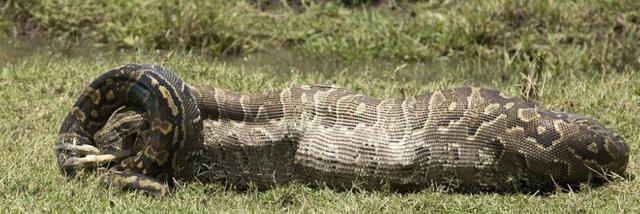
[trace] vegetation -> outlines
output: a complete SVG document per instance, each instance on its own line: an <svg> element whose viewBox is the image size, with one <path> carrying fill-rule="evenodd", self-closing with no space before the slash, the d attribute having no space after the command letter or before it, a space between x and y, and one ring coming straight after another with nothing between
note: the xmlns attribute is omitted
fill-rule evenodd
<svg viewBox="0 0 640 214"><path fill-rule="evenodd" d="M582 69L589 70L637 68L639 64L637 43L640 39L640 2L633 0L611 1L495 1L491 3L480 3L473 1L427 1L420 3L384 1L377 6L361 3L366 1L301 1L310 3L295 8L278 2L296 2L270 0L250 1L198 0L194 1L90 0L81 3L71 0L9 0L3 8L4 15L15 24L4 24L6 30L22 34L36 33L63 43L80 40L90 40L92 44L106 46L110 48L184 50L192 50L213 55L245 53L282 47L292 48L302 54L350 60L358 59L431 60L456 56L494 58L506 55L518 56L541 50L549 52L549 63L559 64L572 63L576 60L587 60ZM347 2L351 8L341 6L340 2Z"/></svg>
<svg viewBox="0 0 640 214"><path fill-rule="evenodd" d="M67 0L0 0L0 101L0 208L3 212L28 211L106 212L165 210L171 211L340 212L344 210L352 212L512 212L638 212L640 180L633 179L640 171L637 160L640 138L640 50L640 3L632 0L612 1L495 1L489 4L470 1L307 1L306 5L295 1L170 1L116 0L79 2ZM87 174L72 182L65 181L59 174L53 153L53 145L61 120L85 85L102 72L128 62L158 63L173 70L189 83L205 84L238 91L253 92L299 84L333 83L377 97L410 95L447 87L470 85L494 88L520 96L523 86L532 85L522 80L526 74L539 81L537 102L544 107L559 111L568 111L593 116L622 135L632 148L628 176L603 187L541 194L461 194L439 189L427 189L416 193L402 194L387 190L343 192L294 184L275 187L265 191L236 191L218 184L182 183L175 195L159 199L103 187L96 174Z"/></svg>

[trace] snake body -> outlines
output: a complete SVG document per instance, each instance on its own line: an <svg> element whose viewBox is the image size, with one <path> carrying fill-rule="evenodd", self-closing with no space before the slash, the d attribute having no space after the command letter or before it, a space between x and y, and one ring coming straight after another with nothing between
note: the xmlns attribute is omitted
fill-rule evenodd
<svg viewBox="0 0 640 214"><path fill-rule="evenodd" d="M312 182L347 187L357 184L367 187L377 187L387 184L400 188L418 188L436 184L442 184L465 191L545 189L561 185L572 185L590 181L604 181L612 174L623 175L628 162L628 147L620 137L593 119L573 114L548 111L524 100L489 89L466 87L441 90L426 94L398 99L378 99L333 86L301 86L253 95L242 94L205 86L183 86L181 81L173 81L173 87L166 86L169 96L161 90L160 96L140 96L143 101L157 104L143 105L145 120L149 123L150 131L141 132L149 142L138 150L134 159L144 162L154 160L156 173L145 172L146 165L138 168L127 166L121 168L162 180L195 176L209 180L222 180L239 184L251 182L267 185L297 181L308 183ZM67 117L61 130L58 144L68 139L85 139L79 143L94 145L89 136L96 133L117 107L129 105L140 106L140 102L121 102L99 114L98 123L79 122L78 111L88 115L94 109L107 104L96 105L90 94L85 92ZM179 115L191 115L190 119L175 120L171 124L172 130L183 129L179 134L163 135L154 123L160 110L170 114L172 100L180 98L179 107ZM138 74L140 70L171 76L158 66L129 65L116 70ZM147 151L157 145L173 145L166 151L169 158ZM108 95L109 90L98 89L92 84L87 91ZM68 152L58 152L59 161L64 165ZM184 144L188 136L201 139ZM126 90L118 90L124 95L132 95ZM183 106L197 104L198 109ZM162 120L169 122L176 117L169 117ZM181 88L185 95L177 96ZM200 117L204 122L194 121Z"/></svg>

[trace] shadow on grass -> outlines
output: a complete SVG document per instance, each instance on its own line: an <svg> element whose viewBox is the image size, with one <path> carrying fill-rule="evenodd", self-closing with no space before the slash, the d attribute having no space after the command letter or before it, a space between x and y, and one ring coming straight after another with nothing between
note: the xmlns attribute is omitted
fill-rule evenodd
<svg viewBox="0 0 640 214"><path fill-rule="evenodd" d="M214 181L210 180L202 183L215 183L221 185L223 191L233 191L237 193L244 194L259 192L263 193L283 187L294 185L301 186L315 190L329 190L340 193L350 192L353 193L366 193L379 192L385 194L393 194L406 195L424 193L458 194L470 196L483 195L491 195L495 194L508 196L509 195L528 195L540 197L546 197L558 194L571 193L576 193L593 190L597 190L619 182L630 182L635 180L636 176L630 173L627 173L623 176L612 174L607 179L591 180L588 182L575 184L535 185L522 183L518 184L513 183L491 188L485 188L473 187L468 185L464 186L452 184L405 185L393 184L386 182L373 186L364 185L364 182L354 182L350 185L346 185L339 183L330 183L318 181L304 182L295 181L279 184L264 185L257 184L251 181L242 183L228 181L221 179ZM173 191L181 191L174 187ZM209 193L213 193L216 191L205 191Z"/></svg>

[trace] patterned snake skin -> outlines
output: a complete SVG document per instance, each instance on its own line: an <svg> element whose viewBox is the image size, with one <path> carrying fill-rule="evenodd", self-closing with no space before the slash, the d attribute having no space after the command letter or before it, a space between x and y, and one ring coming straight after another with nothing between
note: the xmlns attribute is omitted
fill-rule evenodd
<svg viewBox="0 0 640 214"><path fill-rule="evenodd" d="M108 171L105 181L154 194L165 194L163 184L175 179L188 180L195 178L203 180L224 181L240 185L252 182L261 186L291 182L318 183L349 188L355 185L375 188L387 184L400 189L415 189L435 184L444 185L463 191L511 191L544 189L593 181L606 181L611 174L623 175L628 162L628 147L620 137L593 119L568 113L557 113L542 109L517 97L512 97L493 90L467 87L448 89L402 99L376 99L335 86L302 86L254 95L241 94L204 86L186 86L172 74L157 66L143 65L128 65L113 70L94 82L81 97L63 123L55 149L63 172L73 178L76 169L116 162ZM109 73L117 73L125 83L118 83ZM118 141L122 146L111 146Z"/></svg>

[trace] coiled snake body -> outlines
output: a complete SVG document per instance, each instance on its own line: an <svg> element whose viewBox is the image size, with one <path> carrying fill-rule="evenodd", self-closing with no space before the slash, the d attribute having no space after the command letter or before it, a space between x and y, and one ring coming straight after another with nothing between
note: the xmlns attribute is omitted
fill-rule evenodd
<svg viewBox="0 0 640 214"><path fill-rule="evenodd" d="M593 119L577 115L547 111L519 98L509 96L493 90L467 87L443 90L402 99L376 99L335 86L303 86L255 95L246 95L204 86L188 86L160 66L131 64L112 70L92 83L76 103L63 123L56 145L56 152L62 171L72 177L79 166L83 168L117 162L116 167L111 167L105 181L155 194L167 192L162 183L176 179L187 180L198 178L208 180L222 180L238 184L250 182L266 185L293 181L323 183L347 188L355 183L367 187L376 187L386 184L400 188L418 188L436 184L443 184L465 191L541 189L604 180L611 174L624 174L628 160L628 148L622 139ZM123 143L121 147L105 146L115 141Z"/></svg>

